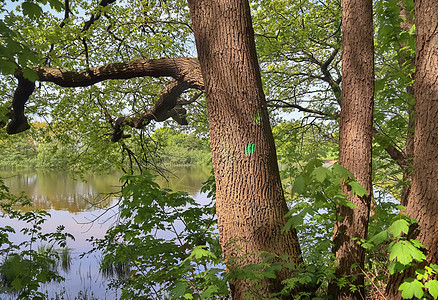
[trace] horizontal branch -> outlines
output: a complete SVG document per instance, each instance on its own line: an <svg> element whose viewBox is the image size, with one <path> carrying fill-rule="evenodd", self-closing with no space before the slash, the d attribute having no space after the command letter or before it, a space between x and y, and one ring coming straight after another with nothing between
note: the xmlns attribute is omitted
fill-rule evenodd
<svg viewBox="0 0 438 300"><path fill-rule="evenodd" d="M295 104L289 103L285 101L276 99L277 100L272 100L268 101L268 107L283 108L294 108L299 110L300 111L319 115L330 118L331 119L336 119L339 117L339 113L329 113L317 110L311 109ZM274 103L271 102L276 102Z"/></svg>
<svg viewBox="0 0 438 300"><path fill-rule="evenodd" d="M80 72L69 71L61 69L49 67L33 67L34 71L37 73L39 81L46 82L52 82L63 87L81 87L93 85L99 82L111 79L128 79L140 77L173 77L174 79L183 81L191 88L203 90L204 86L203 80L198 60L194 58L162 58L158 59L154 59L133 61L121 63L115 63L97 67L91 67L84 71Z"/></svg>

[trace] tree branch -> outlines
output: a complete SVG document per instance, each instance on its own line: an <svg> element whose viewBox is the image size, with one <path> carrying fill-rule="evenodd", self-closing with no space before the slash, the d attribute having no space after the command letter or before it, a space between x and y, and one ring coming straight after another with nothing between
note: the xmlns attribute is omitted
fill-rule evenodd
<svg viewBox="0 0 438 300"><path fill-rule="evenodd" d="M186 82L189 87L201 90L205 89L202 76L200 69L198 60L194 58L163 58L159 59L141 60L121 63L115 63L97 67L89 67L86 71L80 72L69 71L62 69L47 67L33 67L34 71L37 73L39 82L52 82L63 87L79 87L90 86L102 81L113 79L127 79L141 77L169 77Z"/></svg>
<svg viewBox="0 0 438 300"><path fill-rule="evenodd" d="M334 119L338 118L339 117L339 113L332 114L330 113L325 112L307 108L296 104L292 104L282 100L272 100L268 101L268 107L283 108L295 108L299 110L300 111L309 113L316 114ZM280 104L271 104L271 102L282 103Z"/></svg>
<svg viewBox="0 0 438 300"><path fill-rule="evenodd" d="M7 134L13 134L21 132L26 130L30 128L26 117L24 113L25 104L27 100L33 92L35 88L35 83L30 81L24 77L20 69L14 74L18 81L18 85L14 93L12 104L12 111L8 115L11 119L6 128Z"/></svg>
<svg viewBox="0 0 438 300"><path fill-rule="evenodd" d="M125 125L135 128L144 128L152 120L159 122L165 121L169 118L173 118L179 125L187 125L188 123L185 117L186 111L178 100L181 94L188 88L184 81L173 81L162 90L159 100L154 105L151 110L146 111L140 116L136 118L120 117L115 121L109 114L107 110L103 109L108 120L111 124L113 128L113 134L111 139L114 143L122 138L131 137L124 134L122 126Z"/></svg>
<svg viewBox="0 0 438 300"><path fill-rule="evenodd" d="M390 145L386 145L385 150L396 163L404 170L408 168L409 167L409 163L407 158L405 154L401 151L397 149L394 145L388 144ZM372 134L374 138L384 136L377 129L373 127L372 132Z"/></svg>
<svg viewBox="0 0 438 300"><path fill-rule="evenodd" d="M114 121L106 110L107 120L113 125L115 134L123 134L120 128L123 124L127 124L136 128L142 128L152 120L163 121L170 117L174 118L179 124L188 124L184 116L187 111L181 106L187 104L182 101L178 102L179 96L186 90L192 88L203 90L204 86L203 80L198 60L193 58L162 58L156 59L133 61L122 63L117 63L96 67L89 68L85 71L81 72L65 71L67 70L41 66L33 68L38 76L38 80L42 82L52 82L63 87L80 87L89 86L105 80L114 79L126 79L149 76L154 77L171 77L176 79L162 91L160 98L150 111L146 112L137 119L127 119ZM17 70L15 75L18 79L18 86L15 92L13 100L12 111L8 116L11 120L7 127L8 134L15 134L26 130L30 127L24 114L24 107L35 87L34 83L24 78L21 70Z"/></svg>
<svg viewBox="0 0 438 300"><path fill-rule="evenodd" d="M83 27L82 32L86 31L90 28L92 24L100 18L101 15L98 11L98 13L91 15L90 19L86 22L85 22ZM113 3L117 0L101 0L101 1L98 5L98 6L103 7L105 7L112 3Z"/></svg>

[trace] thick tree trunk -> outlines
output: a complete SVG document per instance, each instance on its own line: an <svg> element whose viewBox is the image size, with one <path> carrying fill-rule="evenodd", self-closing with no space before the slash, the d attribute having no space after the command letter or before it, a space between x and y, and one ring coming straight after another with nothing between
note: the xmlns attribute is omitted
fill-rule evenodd
<svg viewBox="0 0 438 300"><path fill-rule="evenodd" d="M372 0L343 0L342 28L343 32L342 52L342 96L340 126L340 163L354 174L357 180L368 192L368 196L360 197L351 194L345 185L344 190L348 200L359 208L351 209L345 206L339 206L337 210L340 220L335 224L334 235L334 249L339 265L335 273L337 278L345 277L348 283L342 289L334 283L329 288L335 299L364 299L364 278L362 273L364 266L364 249L352 238L366 238L370 206L370 197L372 190L371 177L372 173L371 158L374 81L373 42ZM350 284L355 285L358 290L352 291Z"/></svg>
<svg viewBox="0 0 438 300"><path fill-rule="evenodd" d="M294 230L282 234L285 221L283 217L288 211L284 197L277 164L275 146L269 122L256 53L248 0L191 0L189 3L201 69L205 85L210 132L210 139L217 190L216 195L216 207L219 226L220 241L227 264L234 262L240 265L260 263L262 259L257 255L262 251L290 255L290 260L297 264L301 262L297 236ZM231 290L233 299L244 299L247 294L262 295L269 298L272 293L280 291L282 287L281 280L292 274L286 271L278 274L277 278L264 281L261 288L252 286L245 280L234 281ZM236 261L235 257L242 257Z"/></svg>
<svg viewBox="0 0 438 300"><path fill-rule="evenodd" d="M438 258L438 171L438 46L438 1L434 0L415 1L415 16L417 38L416 43L417 52L416 57L415 92L415 119L414 152L412 183L407 209L407 213L412 217L418 220L420 233L418 238L427 249L428 263L438 264Z"/></svg>
<svg viewBox="0 0 438 300"><path fill-rule="evenodd" d="M438 172L438 50L438 2L434 0L416 0L415 5L416 43L416 66L414 90L415 96L415 124L413 162L413 169L411 185L411 190L409 194L406 212L409 216L418 220L418 226L419 234L416 238L427 248L427 264L438 264ZM405 278L409 277L413 270L408 271L412 271L399 274L388 283L387 293L388 299L400 299L398 288Z"/></svg>

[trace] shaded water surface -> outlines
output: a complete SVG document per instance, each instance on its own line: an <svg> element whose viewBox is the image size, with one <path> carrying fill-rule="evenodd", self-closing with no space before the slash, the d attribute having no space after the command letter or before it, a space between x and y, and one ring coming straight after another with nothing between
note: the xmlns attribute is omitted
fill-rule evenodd
<svg viewBox="0 0 438 300"><path fill-rule="evenodd" d="M81 292L93 296L97 299L117 299L117 291L106 291L107 282L99 272L100 253L79 259L79 255L90 250L92 246L86 240L92 237L102 238L108 228L114 224L117 211L116 203L118 199L111 194L119 192L121 184L119 180L120 174L94 175L85 176L85 181L71 177L68 173L57 171L22 171L0 170L0 177L13 193L23 192L33 199L33 208L47 210L52 216L44 223L43 232L54 232L58 225L64 225L67 231L75 236L75 241L68 241L68 247L72 249L73 256L71 268L68 272L61 271L61 275L65 277L66 281L60 284L49 284L43 287L51 297L63 296L59 299L75 299ZM162 186L177 191L185 191L192 195L198 202L204 203L208 202L206 195L199 192L202 184L209 176L209 167L181 167L170 169L166 179L158 177L156 181ZM11 225L17 232L26 224L6 218L0 218L0 226ZM19 242L23 239L23 235L18 234L12 237L13 242ZM5 299L5 295L0 295L0 299ZM25 208L22 210L29 210L32 208Z"/></svg>

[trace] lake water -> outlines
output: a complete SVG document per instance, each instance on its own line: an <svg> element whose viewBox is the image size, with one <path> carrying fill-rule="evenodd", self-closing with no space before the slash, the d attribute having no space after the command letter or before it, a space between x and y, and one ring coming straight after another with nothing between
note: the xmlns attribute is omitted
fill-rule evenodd
<svg viewBox="0 0 438 300"><path fill-rule="evenodd" d="M74 235L75 241L69 240L68 247L72 249L72 264L69 272L59 271L66 280L60 284L49 284L44 286L42 292L48 291L50 298L58 295L60 299L75 299L80 292L86 293L89 300L91 295L98 299L106 299L110 300L119 298L116 291L106 289L107 282L99 271L100 254L96 253L79 259L80 254L88 251L92 248L87 239L92 237L102 238L108 228L114 224L118 210L114 206L118 199L107 195L120 191L119 174L85 176L85 181L73 179L68 173L57 171L0 171L0 176L13 193L24 191L33 201L33 208L46 210L52 216L44 223L43 232L53 232L59 224L66 226L66 231ZM158 176L157 181L161 186L177 191L186 191L199 203L208 203L207 195L200 193L201 184L209 177L210 167L181 167L169 169L167 180ZM17 233L25 224L6 218L0 218L0 226L11 225ZM13 242L19 242L24 238L19 233L12 237ZM0 299L10 299L4 295L0 295Z"/></svg>

